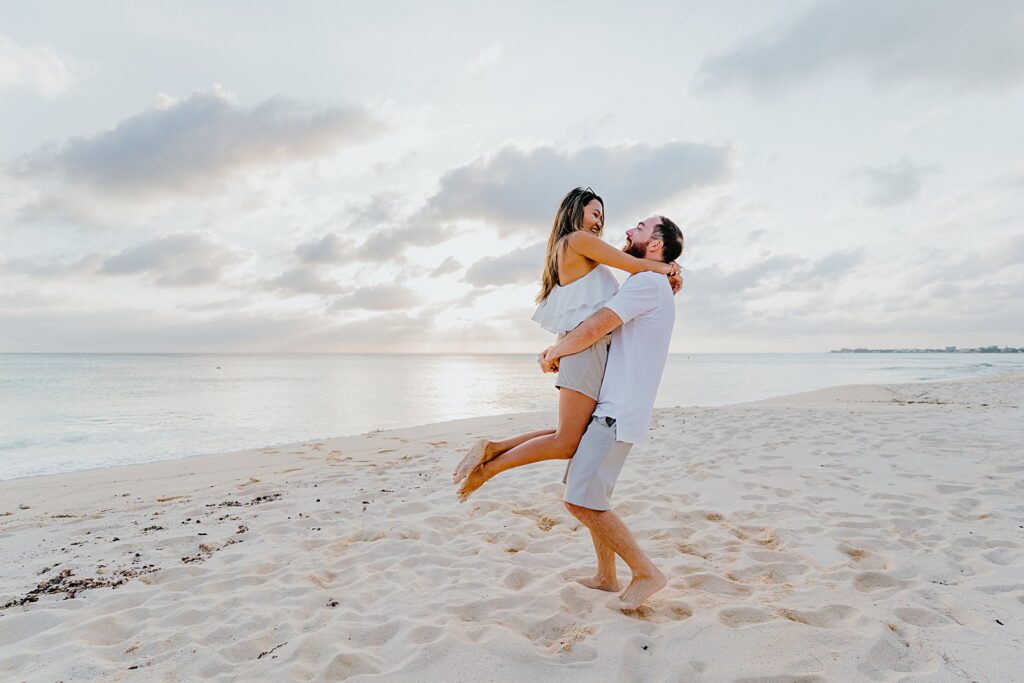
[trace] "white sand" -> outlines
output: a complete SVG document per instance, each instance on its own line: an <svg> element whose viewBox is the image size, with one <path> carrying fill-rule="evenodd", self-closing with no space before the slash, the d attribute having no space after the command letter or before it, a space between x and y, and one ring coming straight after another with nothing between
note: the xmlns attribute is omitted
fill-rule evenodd
<svg viewBox="0 0 1024 683"><path fill-rule="evenodd" d="M670 580L637 616L608 608L611 596L565 580L592 567L590 537L560 505L562 462L544 463L500 475L460 507L448 476L473 439L547 426L554 413L471 420L300 445L0 483L0 604L21 600L42 582L54 587L77 579L126 580L119 587L83 587L72 600L63 591L0 610L0 680L355 680L792 681L1004 681L1024 679L1024 375L953 383L841 388L727 408L658 410L651 440L631 453L615 493L616 508Z"/></svg>

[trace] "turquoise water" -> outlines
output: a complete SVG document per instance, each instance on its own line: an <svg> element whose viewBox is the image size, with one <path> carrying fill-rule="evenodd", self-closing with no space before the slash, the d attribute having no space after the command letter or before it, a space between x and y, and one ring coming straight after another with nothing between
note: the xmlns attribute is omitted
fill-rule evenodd
<svg viewBox="0 0 1024 683"><path fill-rule="evenodd" d="M539 373L533 355L290 355L206 354L0 354L0 479L166 459L502 413L555 409L557 397L551 376ZM675 354L669 357L657 402L659 406L721 405L843 384L933 381L1007 372L1024 372L1024 354Z"/></svg>

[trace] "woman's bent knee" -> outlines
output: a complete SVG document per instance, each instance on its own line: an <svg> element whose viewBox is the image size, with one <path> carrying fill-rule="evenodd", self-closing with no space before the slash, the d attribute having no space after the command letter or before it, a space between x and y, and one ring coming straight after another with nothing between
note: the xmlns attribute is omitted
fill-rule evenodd
<svg viewBox="0 0 1024 683"><path fill-rule="evenodd" d="M573 457L580 443L580 438L570 438L556 433L554 440L551 446L551 452L557 459L569 459Z"/></svg>

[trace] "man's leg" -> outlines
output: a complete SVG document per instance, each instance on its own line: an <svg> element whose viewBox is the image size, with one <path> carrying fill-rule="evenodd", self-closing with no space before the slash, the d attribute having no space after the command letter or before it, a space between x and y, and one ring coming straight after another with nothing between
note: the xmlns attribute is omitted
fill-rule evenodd
<svg viewBox="0 0 1024 683"><path fill-rule="evenodd" d="M596 401L582 393L562 387L559 392L559 426L555 432L528 440L514 447L508 451L478 466L469 473L458 492L460 501L464 502L469 495L491 478L499 473L509 469L544 460L557 459L570 459L576 450L596 407Z"/></svg>
<svg viewBox="0 0 1024 683"><path fill-rule="evenodd" d="M616 558L614 551L595 534L591 533L592 540L597 558L597 568L595 574L591 577L580 577L574 580L589 588L613 592L619 592L622 588L617 579Z"/></svg>
<svg viewBox="0 0 1024 683"><path fill-rule="evenodd" d="M602 511L594 510L565 502L565 506L573 516L586 525L595 539L595 549L599 541L623 559L632 571L632 579L629 585L620 595L619 608L623 610L635 610L648 598L666 585L667 581L663 575L640 548L630 531L618 516L612 510Z"/></svg>

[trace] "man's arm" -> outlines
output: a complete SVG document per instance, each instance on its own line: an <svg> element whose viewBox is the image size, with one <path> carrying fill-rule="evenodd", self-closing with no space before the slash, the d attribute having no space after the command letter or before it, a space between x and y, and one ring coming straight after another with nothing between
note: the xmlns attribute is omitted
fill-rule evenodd
<svg viewBox="0 0 1024 683"><path fill-rule="evenodd" d="M607 307L602 307L546 351L543 359L549 363L557 361L561 357L577 353L589 347L599 339L622 325L622 321L617 314Z"/></svg>

